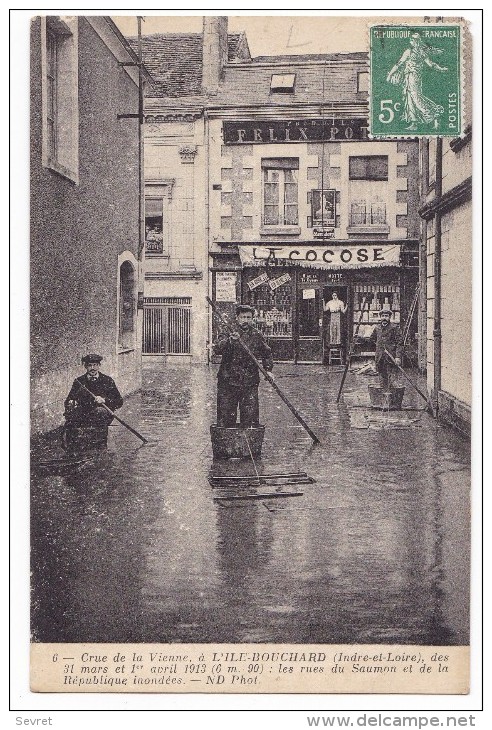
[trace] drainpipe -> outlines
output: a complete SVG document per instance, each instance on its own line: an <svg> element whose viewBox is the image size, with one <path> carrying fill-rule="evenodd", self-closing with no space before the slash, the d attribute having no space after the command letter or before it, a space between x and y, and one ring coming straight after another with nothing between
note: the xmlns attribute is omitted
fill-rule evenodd
<svg viewBox="0 0 492 730"><path fill-rule="evenodd" d="M437 206L435 217L435 244L434 267L434 327L433 331L434 347L434 399L436 416L438 414L438 395L441 388L442 339L441 328L441 272L442 264L441 253L442 233L440 203L442 196L442 160L443 140L439 136L436 141L436 180L435 195Z"/></svg>
<svg viewBox="0 0 492 730"><path fill-rule="evenodd" d="M205 231L206 239L206 248L204 265L207 273L207 283L208 289L207 294L212 300L212 278L213 274L210 270L210 173L210 133L209 118L207 109L205 107L204 112L204 150L206 170L206 182L205 197L206 219ZM213 337L212 327L213 329L213 315L211 309L207 301L206 305L207 321L207 364L210 365L211 359L209 345L212 341Z"/></svg>
<svg viewBox="0 0 492 730"><path fill-rule="evenodd" d="M138 85L139 97L138 103L139 135L139 155L138 159L139 171L139 196L138 200L139 214L139 230L138 253L138 260L143 263L144 235L144 197L143 193L144 189L144 167L143 163L144 157L144 137L143 133L144 115L144 90L142 65L143 61L142 50L142 17L137 15L138 39L138 63L139 81Z"/></svg>

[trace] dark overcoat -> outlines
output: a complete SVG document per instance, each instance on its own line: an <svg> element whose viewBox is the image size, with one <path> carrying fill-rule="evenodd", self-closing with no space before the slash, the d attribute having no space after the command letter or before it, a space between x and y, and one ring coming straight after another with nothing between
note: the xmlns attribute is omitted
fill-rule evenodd
<svg viewBox="0 0 492 730"><path fill-rule="evenodd" d="M111 417L104 408L97 404L91 394L95 396L102 396L105 400L105 404L112 412L123 406L123 399L113 379L100 372L95 380L91 380L87 373L74 380L70 391L65 401L65 415L70 424L85 425L95 425L101 423L101 416L107 415L105 420L111 421Z"/></svg>
<svg viewBox="0 0 492 730"><path fill-rule="evenodd" d="M391 354L393 358L401 358L401 334L399 326L390 322L384 328L379 322L375 327L369 338L370 341L375 344L376 349L375 354L375 358L376 366L383 359L390 360L384 357L384 351L386 350Z"/></svg>
<svg viewBox="0 0 492 730"><path fill-rule="evenodd" d="M258 367L244 350L239 341L230 338L227 334L222 334L218 339L213 348L214 354L223 356L218 373L218 382L242 388L246 387L257 386L260 380ZM269 371L273 370L273 359L271 350L262 334L252 326L246 331L241 331L241 339L258 361L262 363L265 370Z"/></svg>

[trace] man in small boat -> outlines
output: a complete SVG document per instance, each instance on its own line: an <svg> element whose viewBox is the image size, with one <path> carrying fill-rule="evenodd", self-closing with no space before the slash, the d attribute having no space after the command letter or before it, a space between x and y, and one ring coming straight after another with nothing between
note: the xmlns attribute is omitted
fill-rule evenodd
<svg viewBox="0 0 492 730"><path fill-rule="evenodd" d="M100 372L100 366L103 356L96 354L88 354L81 358L87 372L75 379L65 402L65 416L66 420L65 443L67 450L76 450L78 441L82 447L81 436L86 447L105 447L107 439L107 429L113 418L107 409L114 411L123 405L123 400L113 379Z"/></svg>
<svg viewBox="0 0 492 730"><path fill-rule="evenodd" d="M392 382L398 370L386 353L385 350L391 355L397 365L401 365L401 334L399 326L391 322L392 311L389 307L384 307L379 311L380 321L376 326L368 339L376 347L375 356L375 364L380 380L380 385L385 392L390 390Z"/></svg>
<svg viewBox="0 0 492 730"><path fill-rule="evenodd" d="M254 308L246 305L237 305L236 310L236 331L221 334L213 347L214 354L223 356L218 373L217 400L217 425L224 427L236 427L238 407L241 427L255 427L259 425L259 400L258 396L259 376L259 369L241 345L242 341L270 375L273 368L272 352L263 336L253 325Z"/></svg>

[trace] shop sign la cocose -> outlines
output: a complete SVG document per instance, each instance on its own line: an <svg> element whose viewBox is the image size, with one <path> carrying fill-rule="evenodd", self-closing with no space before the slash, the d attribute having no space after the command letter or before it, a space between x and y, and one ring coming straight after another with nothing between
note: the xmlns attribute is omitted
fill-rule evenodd
<svg viewBox="0 0 492 730"><path fill-rule="evenodd" d="M328 269L398 266L400 261L400 246L393 244L380 245L376 244L364 244L355 246L335 246L331 248L326 246L300 247L290 246L238 246L242 266L289 265L295 265L303 267Z"/></svg>

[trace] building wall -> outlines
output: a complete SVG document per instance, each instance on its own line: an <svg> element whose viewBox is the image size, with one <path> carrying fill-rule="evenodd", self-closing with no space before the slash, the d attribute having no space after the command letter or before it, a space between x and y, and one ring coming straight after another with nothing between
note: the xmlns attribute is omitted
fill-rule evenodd
<svg viewBox="0 0 492 730"><path fill-rule="evenodd" d="M438 159L439 149L437 145L429 145L428 159L423 155L422 179L429 182L429 187L424 189L426 205L423 210L426 245L427 319L427 377L428 389L439 406L439 418L452 424L465 433L469 433L471 420L472 373L472 205L469 192L472 168L472 156L470 138L461 141L443 139L441 160ZM440 346L434 335L440 329L441 338ZM441 178L435 181L435 176L441 167ZM436 270L439 276L437 286L435 278Z"/></svg>
<svg viewBox="0 0 492 730"><path fill-rule="evenodd" d="M270 302L268 284L261 285L252 296L248 284L261 270L241 270L236 246L253 245L302 247L306 250L313 246L343 247L348 244L375 245L398 241L415 249L419 231L418 200L418 143L411 140L405 142L357 140L341 142L252 143L224 144L223 119L213 117L210 121L210 251L213 255L212 298L219 271L237 271L237 301L258 302L258 326L262 326L265 311L275 307L290 321L284 337L271 336L275 359L317 362L325 358L327 350L321 331L325 325L320 298L327 286L338 283L349 300L351 317L355 323L358 318L359 291L366 291L366 299L371 301L376 291L393 291L400 304L394 319L404 322L415 290L418 267L404 271L402 265L388 270L366 267L356 272L350 269L299 270L299 275L289 269L278 269L278 274L288 274L290 279ZM264 191L262 161L268 158L298 160L298 225L266 227L263 222ZM334 229L324 238L314 234L320 226L312 223L312 202L313 190L336 190L336 216ZM386 221L380 225L355 225L351 219L351 204L358 195L374 196L376 189L386 207ZM349 179L349 161L354 157L386 156L388 160L388 179L379 181L353 181ZM306 324L301 313L302 289L309 287L315 291L313 307L319 314L320 327ZM234 310L231 301L218 301L218 307L229 314ZM270 120L273 112L269 109L264 111ZM254 119L262 120L260 109ZM233 112L228 111L227 121ZM412 350L414 332L412 327Z"/></svg>
<svg viewBox="0 0 492 730"><path fill-rule="evenodd" d="M405 239L418 236L419 221L417 212L418 190L417 172L418 168L418 144L414 142L329 142L324 144L304 143L226 145L221 143L221 120L215 119L210 122L211 209L210 213L211 239L213 243L228 242L248 243L278 241L315 241L311 219L311 191L324 187L337 189L337 215L334 236L337 240L357 237L358 232L350 228L350 207L351 197L348 169L350 156L373 155L387 155L389 172L385 201L387 208L387 224L382 231L372 230L376 237ZM269 234L262 225L262 158L294 157L299 159L298 189L298 231L279 231ZM370 235L372 231L365 231L361 235Z"/></svg>
<svg viewBox="0 0 492 730"><path fill-rule="evenodd" d="M118 355L118 256L124 252L137 268L138 228L138 120L117 120L117 114L133 112L138 106L138 88L86 19L78 17L79 184L42 166L41 19L33 19L31 33L31 346L32 428L35 433L48 430L62 423L63 403L73 378L81 372L80 356L90 351L104 355L103 370L115 376L122 391L127 393L138 388L140 383L140 338L137 325L134 348L122 355Z"/></svg>
<svg viewBox="0 0 492 730"><path fill-rule="evenodd" d="M153 186L165 185L169 195L164 201L163 254L146 254L144 297L192 297L191 329L191 357L194 362L206 362L207 327L206 318L207 272L208 266L205 206L207 163L203 119L185 120L178 121L148 121L145 126L145 168L146 192L152 191Z"/></svg>
<svg viewBox="0 0 492 730"><path fill-rule="evenodd" d="M470 143L466 144L456 151L451 148L449 140L443 140L442 168L442 193L445 194L461 183L472 174L472 147ZM467 245L471 245L471 237L467 240Z"/></svg>
<svg viewBox="0 0 492 730"><path fill-rule="evenodd" d="M471 201L443 216L441 249L442 253L441 301L442 360L441 389L467 405L471 405L472 387L471 377L472 311L472 282L471 239L470 225L471 217ZM464 250L468 249L467 253L464 257Z"/></svg>
<svg viewBox="0 0 492 730"><path fill-rule="evenodd" d="M442 347L443 355L442 362L441 389L468 406L471 406L472 390L471 368L472 348L472 268L473 264L472 249L472 203L469 201L443 215L441 248L442 254L442 298L441 311ZM443 145L442 178L443 195L455 188L472 175L472 150L471 143L454 152L447 140Z"/></svg>
<svg viewBox="0 0 492 730"><path fill-rule="evenodd" d="M428 392L432 394L434 390L435 374L435 353L434 340L435 318L435 258L436 252L435 229L435 219L432 218L426 222L427 268L426 288L427 294L427 309L426 311L427 323L426 331L427 335L427 376Z"/></svg>

